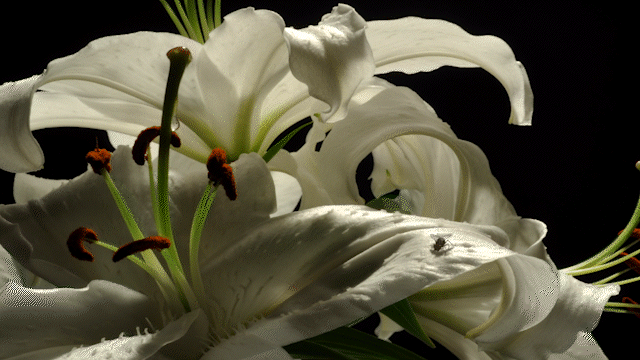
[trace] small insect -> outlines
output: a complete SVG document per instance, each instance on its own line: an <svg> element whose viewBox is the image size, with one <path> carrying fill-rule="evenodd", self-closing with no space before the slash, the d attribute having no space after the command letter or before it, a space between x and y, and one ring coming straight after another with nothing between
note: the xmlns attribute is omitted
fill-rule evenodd
<svg viewBox="0 0 640 360"><path fill-rule="evenodd" d="M445 246L448 241L449 240L445 240L453 235L451 234L430 234L431 238L435 240L435 242L433 246L433 250L434 252L438 252L442 250Z"/></svg>

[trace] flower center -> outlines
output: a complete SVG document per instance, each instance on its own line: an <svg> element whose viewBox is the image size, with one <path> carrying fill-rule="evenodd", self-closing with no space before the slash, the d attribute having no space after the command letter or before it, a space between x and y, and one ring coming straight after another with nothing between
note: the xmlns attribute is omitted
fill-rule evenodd
<svg viewBox="0 0 640 360"><path fill-rule="evenodd" d="M92 165L94 172L102 176L134 240L119 247L100 241L96 232L83 226L72 232L68 238L67 245L71 255L80 260L94 262L94 256L84 246L86 242L104 247L114 252L112 260L116 262L126 258L147 272L156 282L168 306L167 319L171 319L201 307L211 320L211 310L206 308L207 304L198 261L198 253L202 229L210 211L216 192L217 186L221 185L230 199L234 201L238 197L232 168L226 161L226 152L221 149L214 149L207 163L210 180L199 203L193 221L189 241L189 280L175 246L171 246L174 240L169 209L169 164L170 146L180 147L180 140L177 134L172 131L172 122L177 104L179 84L183 73L191 58L189 51L184 48L175 48L168 52L170 66L160 126L151 127L142 131L136 140L132 149L132 157L139 166L147 162L149 170L149 183L157 235L145 236L140 229L133 215L110 176L111 166L110 161L111 155L107 150L97 149L87 154L86 159ZM160 143L157 162L157 171L154 171L149 144L158 137ZM152 249L158 250L165 260L166 268L160 263Z"/></svg>

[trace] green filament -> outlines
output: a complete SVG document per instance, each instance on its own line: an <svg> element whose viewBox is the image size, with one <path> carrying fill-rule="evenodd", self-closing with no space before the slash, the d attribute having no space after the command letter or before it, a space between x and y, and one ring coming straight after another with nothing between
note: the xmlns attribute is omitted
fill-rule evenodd
<svg viewBox="0 0 640 360"><path fill-rule="evenodd" d="M174 0L174 5L175 9L165 0L160 0L160 2L181 35L203 43L208 39L210 32L221 24L221 0L207 0L205 5L204 0L188 0L182 1L178 0Z"/></svg>

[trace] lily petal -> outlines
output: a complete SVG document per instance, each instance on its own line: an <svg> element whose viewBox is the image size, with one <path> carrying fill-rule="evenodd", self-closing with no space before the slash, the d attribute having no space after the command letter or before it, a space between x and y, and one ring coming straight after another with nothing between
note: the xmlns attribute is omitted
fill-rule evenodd
<svg viewBox="0 0 640 360"><path fill-rule="evenodd" d="M402 189L400 196L410 201L414 214L418 215L499 226L509 233L509 242L501 245L509 248L523 251L546 235L546 226L537 220L520 218L502 192L499 184L491 173L487 158L479 148L471 143L458 139L446 123L439 119L431 107L416 94L407 88L386 85L386 89L380 91L381 83L374 84L376 94L361 104L353 102L348 116L343 120L334 124L318 152L314 150L315 143L311 142L295 153L278 155L269 163L270 169L286 172L297 178L303 190L301 209L326 204L364 204L364 199L360 196L355 174L360 162L371 152L375 158L371 176L373 193L376 197L396 189ZM368 92L366 87L360 91Z"/></svg>
<svg viewBox="0 0 640 360"><path fill-rule="evenodd" d="M5 284L0 290L0 320L3 324L0 336L0 357L4 358L24 353L25 349L36 350L65 345L76 345L98 343L104 336L114 338L124 331L135 333L136 327L144 327L148 324L145 318L154 318L155 307L152 301L144 295L117 284L96 279L85 288L79 289L68 289L39 290L26 288L12 281Z"/></svg>
<svg viewBox="0 0 640 360"><path fill-rule="evenodd" d="M366 22L352 7L344 4L340 4L334 8L330 14L325 15L317 26L311 26L302 30L287 28L284 33L290 53L289 60L291 71L296 78L308 85L310 95L330 105L330 109L324 113L324 117L333 121L341 120L346 114L348 102L362 80L372 77L374 73L373 55L365 34Z"/></svg>
<svg viewBox="0 0 640 360"><path fill-rule="evenodd" d="M4 83L0 88L0 130L0 151L3 155L0 159L0 168L13 172L23 172L37 170L43 167L44 161L44 155L39 145L31 133L29 122L31 103L31 96L41 81L41 76L36 75L17 82Z"/></svg>
<svg viewBox="0 0 640 360"><path fill-rule="evenodd" d="M260 130L261 124L255 122L261 118L253 116L254 109L260 106L264 97L288 72L286 48L282 34L285 24L279 15L271 11L245 8L225 16L223 24L210 33L210 39L205 43L202 54L194 60L197 71L197 79L201 94L200 104L194 104L202 109L202 115L209 119L210 135L217 145L224 148L231 159L235 161L241 152L248 152L253 132Z"/></svg>
<svg viewBox="0 0 640 360"><path fill-rule="evenodd" d="M62 356L55 359L80 360L96 358L97 359L108 359L112 358L124 360L145 360L154 355L153 359L164 360L191 359L195 356L199 356L197 346L192 349L186 349L187 353L178 354L174 352L174 356L168 357L158 353L165 345L174 343L184 337L190 329L199 319L203 319L204 315L201 310L195 310L170 323L157 333L151 334L147 333L129 337L121 336L115 339L101 342L92 346L77 348Z"/></svg>
<svg viewBox="0 0 640 360"><path fill-rule="evenodd" d="M507 91L512 107L509 123L520 125L530 125L533 109L533 96L528 77L523 65L515 59L513 52L506 42L494 36L473 36L454 24L441 20L424 19L415 17L407 17L402 19L369 21L366 33L372 48L376 65L376 74L399 71L411 74L421 71L431 71L446 65L460 67L482 67L498 79Z"/></svg>
<svg viewBox="0 0 640 360"><path fill-rule="evenodd" d="M330 206L310 209L275 218L256 228L232 247L205 265L203 276L217 320L212 321L216 334L243 333L255 335L271 344L283 346L330 330L372 313L412 294L434 282L445 280L512 253L493 242L504 236L503 232L493 227L478 227L460 223L387 213L362 206ZM452 251L443 256L430 250L433 240L429 234L451 232ZM241 264L236 260L241 257L246 260Z"/></svg>
<svg viewBox="0 0 640 360"><path fill-rule="evenodd" d="M529 359L547 359L552 353L560 354L570 351L576 352L575 344L581 344L585 337L585 333L590 333L596 326L601 316L603 307L610 297L617 294L620 289L618 285L612 286L598 287L580 282L574 278L560 273L559 297L549 315L541 322L535 326L517 334L508 337L500 342L483 342L483 334L475 339L482 350L498 350L505 355L513 357L521 357Z"/></svg>

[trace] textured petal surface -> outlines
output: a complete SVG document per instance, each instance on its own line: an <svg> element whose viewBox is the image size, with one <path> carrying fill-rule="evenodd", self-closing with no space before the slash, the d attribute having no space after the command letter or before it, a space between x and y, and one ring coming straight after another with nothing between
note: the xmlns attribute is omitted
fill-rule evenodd
<svg viewBox="0 0 640 360"><path fill-rule="evenodd" d="M115 338L122 332L135 333L137 327L147 327L147 318L154 318L155 307L148 297L119 285L105 281L97 280L90 283L86 288L42 290L30 289L11 281L0 288L0 321L3 325L0 331L0 357L4 358L36 350L65 345L76 345L98 343L102 337Z"/></svg>
<svg viewBox="0 0 640 360"><path fill-rule="evenodd" d="M530 125L533 108L533 96L528 77L522 64L516 60L512 51L506 42L494 36L472 36L456 25L442 20L431 20L414 17L408 17L394 20L369 21L366 32L373 51L376 65L376 74L394 71L400 71L411 74L421 71L431 71L446 65L460 67L482 67L498 79L506 89L510 100L512 109L509 122L520 125Z"/></svg>
<svg viewBox="0 0 640 360"><path fill-rule="evenodd" d="M372 52L365 35L366 22L351 6L340 4L332 9L331 13L324 16L318 26L311 26L302 30L287 28L284 33L290 52L289 61L292 74L308 86L310 95L330 105L330 109L324 113L325 117L335 121L342 119L346 114L348 102L362 80L372 77L375 69Z"/></svg>
<svg viewBox="0 0 640 360"><path fill-rule="evenodd" d="M235 245L205 265L203 276L217 320L212 322L221 338L239 327L275 345L284 345L307 338L346 324L360 317L365 316L406 297L432 283L448 279L475 268L485 263L512 254L497 244L505 234L495 227L476 227L460 223L394 214L359 206L339 206L335 207L320 207L275 218L256 228ZM434 241L430 234L444 232L451 233L452 250L445 252L432 251Z"/></svg>
<svg viewBox="0 0 640 360"><path fill-rule="evenodd" d="M86 359L105 360L109 359L134 360L143 360L148 359L153 356L153 360L166 360L191 359L200 354L188 351L184 353L169 357L157 353L164 346L179 340L185 336L195 322L204 316L202 312L198 310L184 315L180 318L170 323L157 333L151 334L146 333L128 337L124 335L112 340L102 341L100 343L90 346L77 348L62 356L55 358L55 360L82 360ZM193 349L198 349L197 339L192 339Z"/></svg>

